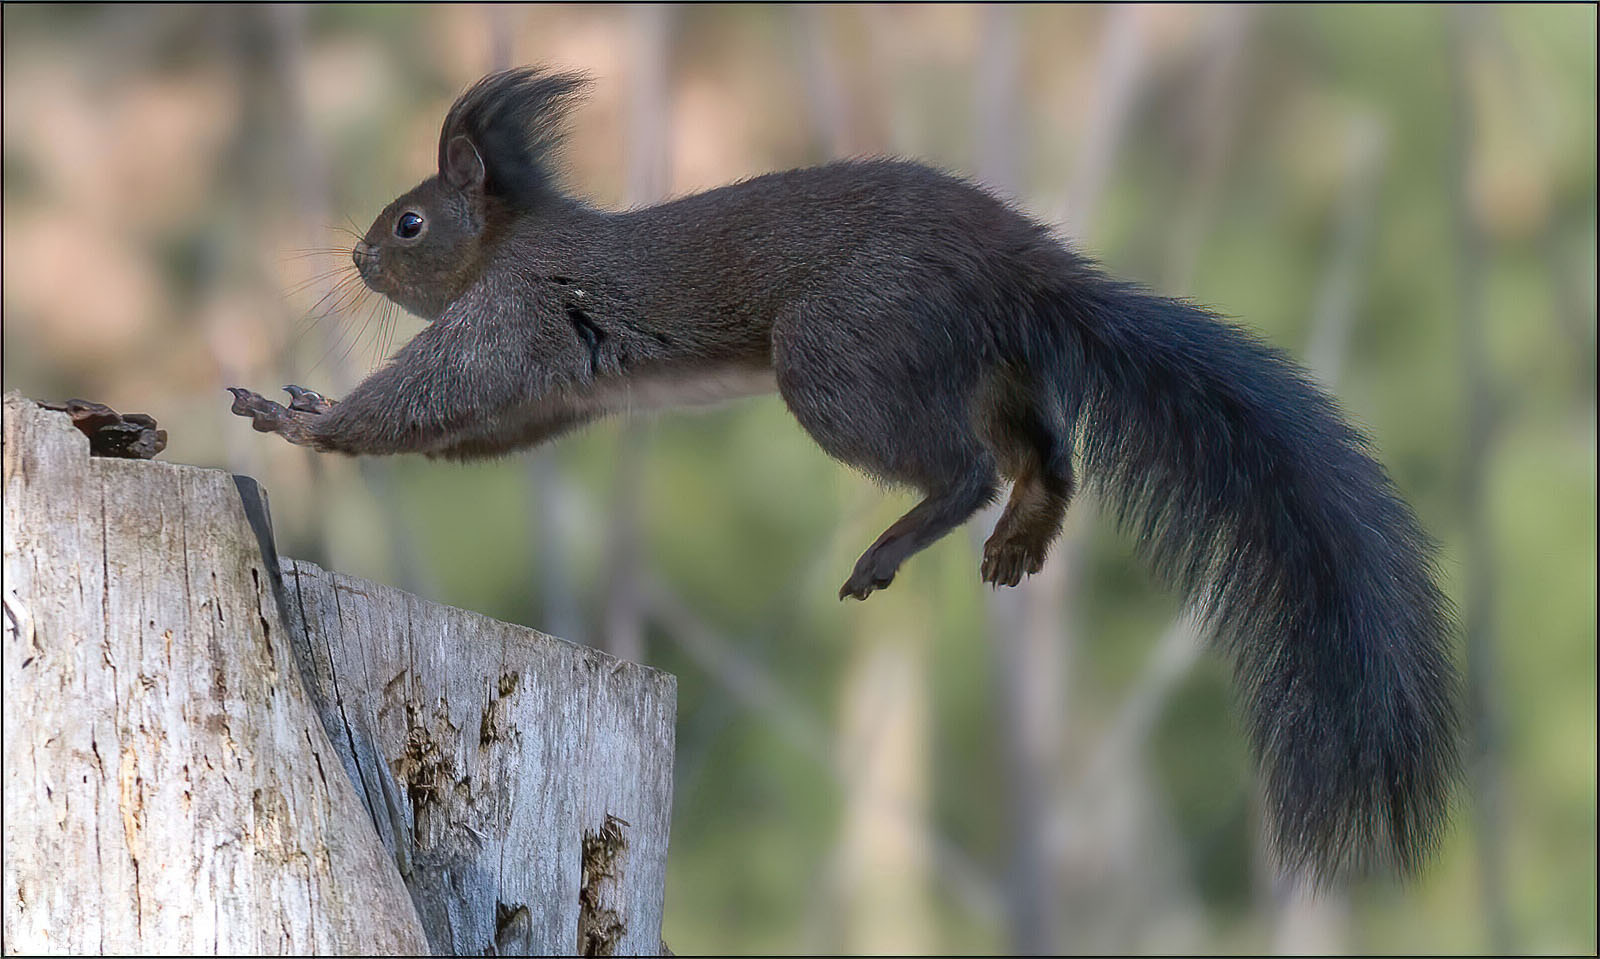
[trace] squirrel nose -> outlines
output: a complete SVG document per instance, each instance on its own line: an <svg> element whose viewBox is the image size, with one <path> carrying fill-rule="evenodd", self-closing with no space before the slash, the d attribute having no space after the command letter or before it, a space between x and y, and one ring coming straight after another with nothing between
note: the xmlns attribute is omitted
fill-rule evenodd
<svg viewBox="0 0 1600 959"><path fill-rule="evenodd" d="M352 253L352 259L359 272L363 271L375 262L377 257L377 249L362 239L356 243Z"/></svg>

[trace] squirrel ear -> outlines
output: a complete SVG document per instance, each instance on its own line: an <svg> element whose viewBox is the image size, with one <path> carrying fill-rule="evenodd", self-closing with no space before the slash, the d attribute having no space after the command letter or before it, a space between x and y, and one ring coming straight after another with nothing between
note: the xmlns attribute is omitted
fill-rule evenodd
<svg viewBox="0 0 1600 959"><path fill-rule="evenodd" d="M445 166L441 173L446 181L456 189L474 192L482 192L486 177L486 170L481 155L469 138L459 134L448 143Z"/></svg>

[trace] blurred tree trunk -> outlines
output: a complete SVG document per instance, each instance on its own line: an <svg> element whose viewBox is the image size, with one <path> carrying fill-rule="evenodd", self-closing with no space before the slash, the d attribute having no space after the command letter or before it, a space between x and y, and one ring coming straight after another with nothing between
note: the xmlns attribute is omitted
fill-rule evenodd
<svg viewBox="0 0 1600 959"><path fill-rule="evenodd" d="M1064 729L1069 712L1068 677L1073 650L1072 612L1081 577L1091 503L1080 499L1045 567L1017 590L994 592L988 603L1010 786L1013 834L1009 889L1014 947L1018 952L1049 952L1061 948L1064 922L1076 929L1078 923L1063 910L1061 881L1067 850L1063 782ZM1075 243L1091 235L1094 218L1142 77L1144 14L1136 7L1116 7L1106 11L1098 60L1093 71L1093 104L1068 185L1064 228ZM1019 195L1020 139L1016 104L1020 103L1020 30L1015 9L988 7L981 36L977 102L979 178L1001 191ZM980 544L1002 507L998 503L971 529L975 544ZM1131 770L1125 763L1105 768Z"/></svg>
<svg viewBox="0 0 1600 959"><path fill-rule="evenodd" d="M671 45L675 11L665 4L638 4L629 9L632 55L629 72L626 204L632 208L661 201L669 184ZM641 476L644 458L645 433L637 423L625 421L619 431L607 554L608 578L601 646L621 658L641 660L644 650L643 621L639 580Z"/></svg>
<svg viewBox="0 0 1600 959"><path fill-rule="evenodd" d="M1076 942L1077 947L1121 951L1161 950L1166 944L1190 940L1203 916L1166 803L1155 793L1146 768L1145 745L1170 696L1200 654L1202 640L1192 614L1176 618L1148 658L1146 667L1127 693L1107 734L1077 770L1069 801L1073 819L1065 833L1063 855L1074 878L1072 916L1090 937ZM1184 194L1159 226L1168 242L1164 267L1166 286L1180 293L1189 282L1198 250L1208 229L1232 144L1248 14L1236 7L1209 16L1209 28L1200 39L1199 73L1180 114L1193 132ZM1077 241L1093 236L1094 219L1144 78L1148 12L1132 7L1108 10L1093 82L1096 102L1077 157L1065 222ZM1089 547L1091 498L1081 496L1057 554L1079 557L1078 570ZM1080 573L1069 578L1062 589L1076 593Z"/></svg>
<svg viewBox="0 0 1600 959"><path fill-rule="evenodd" d="M1064 660L1068 638L1064 617L1063 572L1067 565L1058 554L1038 573L1017 589L993 592L987 597L989 645L994 661L1009 830L1006 893L1011 951L1020 954L1051 954L1060 950L1058 877L1049 838L1059 805L1055 791L1060 779L1060 733L1064 713ZM1013 197L1020 195L1021 26L1017 7L995 3L981 8L975 103L978 177L990 188ZM997 502L970 525L970 533L979 547L1004 506Z"/></svg>
<svg viewBox="0 0 1600 959"><path fill-rule="evenodd" d="M538 619L552 634L585 644L591 638L581 614L574 578L566 561L578 532L572 517L572 489L560 467L558 447L548 444L529 450L525 455L525 476L531 502L529 535L528 568L537 571L533 592L538 599ZM489 54L486 71L496 72L516 67L516 23L511 6L495 3L482 7Z"/></svg>
<svg viewBox="0 0 1600 959"><path fill-rule="evenodd" d="M844 673L838 747L839 778L844 792L843 815L836 854L833 895L841 952L848 954L921 953L938 952L937 922L928 897L931 861L927 812L928 749L927 682L924 647L931 623L905 608L882 605L860 610L856 654Z"/></svg>
<svg viewBox="0 0 1600 959"><path fill-rule="evenodd" d="M1104 191L1134 109L1134 103L1142 85L1146 58L1146 11L1135 5L1117 5L1106 10L1100 50L1093 75L1094 93L1089 109L1089 119L1074 163L1063 212L1059 219L1063 233L1071 240L1082 242L1093 236L1093 228Z"/></svg>
<svg viewBox="0 0 1600 959"><path fill-rule="evenodd" d="M355 237L335 234L331 205L326 145L319 139L309 117L315 91L308 90L305 62L308 9L302 4L280 4L262 8L257 15L268 18L262 44L265 60L264 95L278 106L283 135L261 145L267 161L278 167L296 206L296 228L304 250L343 248L311 261L322 265L330 260L338 272L312 283L309 290L319 305L299 324L316 323L320 335L314 340L321 352L314 364L331 381L323 388L331 395L342 395L363 377L358 367L367 332L372 331L373 364L386 360L379 352L400 308L359 281L347 251ZM387 522L385 530L394 577L405 591L431 596L437 594L395 482L396 461L379 457L360 457L354 462ZM306 500L309 523L328 562L337 565L341 556L323 498L314 495ZM301 382L307 375L293 349L302 336L280 338L273 376L284 382ZM319 453L299 450L316 485L327 472L327 463ZM260 202L264 208L273 198L264 195Z"/></svg>
<svg viewBox="0 0 1600 959"><path fill-rule="evenodd" d="M1349 341L1361 311L1361 282L1369 257L1369 243L1384 172L1387 134L1379 119L1362 112L1352 119L1346 139L1345 180L1338 199L1327 263L1313 303L1305 362L1326 390L1336 395ZM1264 845L1258 846L1257 867L1270 894L1273 950L1280 954L1332 954L1347 950L1351 905L1346 891L1337 889L1317 891L1290 878L1278 876ZM1257 797L1258 809L1265 798Z"/></svg>
<svg viewBox="0 0 1600 959"><path fill-rule="evenodd" d="M1448 11L1447 27L1452 70L1453 148L1450 152L1450 195L1456 239L1456 304L1461 326L1461 378L1467 406L1464 465L1461 495L1466 537L1465 582L1462 616L1466 640L1467 717L1471 740L1468 756L1470 785L1475 803L1474 832L1479 855L1480 893L1490 951L1508 955L1515 943L1504 885L1502 786L1499 764L1501 726L1494 630L1496 603L1494 559L1497 553L1485 490L1499 419L1489 365L1484 313L1485 233L1473 210L1470 192L1474 164L1478 161L1476 71L1483 67L1484 12L1461 6Z"/></svg>
<svg viewBox="0 0 1600 959"><path fill-rule="evenodd" d="M533 594L538 598L537 619L551 633L579 643L588 643L592 637L582 615L575 582L567 559L580 531L573 517L573 490L560 466L559 449L555 444L545 444L524 453L526 485L531 499L528 568L538 572ZM496 72L516 67L515 48L516 26L510 5L496 3L483 6L489 53L487 71Z"/></svg>
<svg viewBox="0 0 1600 959"><path fill-rule="evenodd" d="M1244 73L1254 12L1247 6L1225 5L1210 16L1204 40L1204 60L1181 120L1191 147L1190 166L1174 216L1161 227L1168 242L1164 285L1170 292L1181 293L1190 288L1199 253L1213 224L1236 140L1242 109Z"/></svg>
<svg viewBox="0 0 1600 959"><path fill-rule="evenodd" d="M795 52L799 62L807 109L815 140L820 144L819 161L826 162L855 154L852 138L853 118L841 81L841 64L830 38L822 6L807 3L788 6Z"/></svg>

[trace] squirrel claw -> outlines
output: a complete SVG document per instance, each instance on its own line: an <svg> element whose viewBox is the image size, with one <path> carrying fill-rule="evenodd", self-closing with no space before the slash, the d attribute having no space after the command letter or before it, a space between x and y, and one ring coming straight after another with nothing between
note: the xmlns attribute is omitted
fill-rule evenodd
<svg viewBox="0 0 1600 959"><path fill-rule="evenodd" d="M840 601L852 597L858 600L865 600L876 590L886 588L894 579L895 571L891 570L885 573L872 569L872 564L863 556L863 561L858 563L855 570L839 592Z"/></svg>
<svg viewBox="0 0 1600 959"><path fill-rule="evenodd" d="M288 406L290 410L315 414L321 414L330 409L337 401L326 397L316 391L292 384L282 387L292 398Z"/></svg>
<svg viewBox="0 0 1600 959"><path fill-rule="evenodd" d="M235 396L230 409L234 414L251 418L254 429L261 432L275 432L282 428L289 420L289 410L282 405L266 398L248 389L229 387L229 392Z"/></svg>
<svg viewBox="0 0 1600 959"><path fill-rule="evenodd" d="M1016 587L1025 577L1038 573L1044 564L1045 550L1031 542L1015 539L998 540L992 538L985 546L980 570L982 581L995 586Z"/></svg>
<svg viewBox="0 0 1600 959"><path fill-rule="evenodd" d="M254 429L259 432L277 433L296 445L308 445L311 436L301 418L308 411L301 409L291 409L244 388L228 387L234 398L230 409L234 414L250 418Z"/></svg>

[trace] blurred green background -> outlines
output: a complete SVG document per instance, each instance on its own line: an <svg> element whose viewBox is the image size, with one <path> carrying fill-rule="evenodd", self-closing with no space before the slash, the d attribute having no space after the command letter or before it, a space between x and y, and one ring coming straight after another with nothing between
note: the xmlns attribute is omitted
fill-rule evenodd
<svg viewBox="0 0 1600 959"><path fill-rule="evenodd" d="M678 756L665 938L678 952L1296 951L1589 952L1596 950L1595 415L1596 7L388 7L8 7L4 9L4 386L44 400L79 396L156 416L172 437L165 459L254 473L270 488L281 551L650 662L679 676ZM635 205L833 156L900 153L984 180L1124 274L1235 316L1305 360L1374 437L1399 486L1442 545L1443 580L1462 610L1461 662L1472 684L1472 776L1442 852L1416 883L1374 880L1316 898L1275 881L1260 840L1252 769L1230 707L1225 671L1085 496L1051 565L1029 585L1001 596L980 588L974 546L988 530L980 520L909 563L891 589L860 605L834 599L858 552L911 503L828 460L772 397L629 424L609 422L522 457L473 466L312 458L228 416L223 385L298 382L341 394L417 326L334 288L353 230L431 170L439 121L453 97L488 68L530 62L580 68L596 78L564 153L569 187L606 207Z"/></svg>

